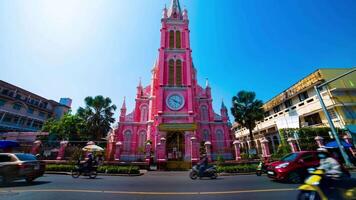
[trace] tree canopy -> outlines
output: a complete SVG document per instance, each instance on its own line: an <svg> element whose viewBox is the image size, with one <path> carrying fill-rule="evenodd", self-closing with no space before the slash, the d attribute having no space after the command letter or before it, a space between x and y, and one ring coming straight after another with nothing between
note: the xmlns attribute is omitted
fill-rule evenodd
<svg viewBox="0 0 356 200"><path fill-rule="evenodd" d="M249 133L250 141L253 141L253 136L252 131L256 126L256 122L262 120L264 117L263 103L261 100L255 99L256 95L254 92L246 91L241 91L237 93L237 95L232 98L232 105L231 112L235 119L235 121L240 127L244 127L248 129Z"/></svg>
<svg viewBox="0 0 356 200"><path fill-rule="evenodd" d="M111 128L111 123L115 122L115 119L113 117L116 106L112 104L110 98L105 98L102 96L98 96L94 97L85 97L85 108L80 107L76 114L67 113L59 120L52 118L45 122L42 128L42 131L49 132L51 137L58 140L101 140L108 133Z"/></svg>
<svg viewBox="0 0 356 200"><path fill-rule="evenodd" d="M80 107L77 112L77 115L86 122L86 130L91 134L91 139L98 140L102 139L108 133L111 128L111 123L115 122L115 118L113 118L114 112L116 110L116 106L112 103L111 99L107 97L105 98L100 95L95 97L86 97L85 100L86 107L84 108Z"/></svg>

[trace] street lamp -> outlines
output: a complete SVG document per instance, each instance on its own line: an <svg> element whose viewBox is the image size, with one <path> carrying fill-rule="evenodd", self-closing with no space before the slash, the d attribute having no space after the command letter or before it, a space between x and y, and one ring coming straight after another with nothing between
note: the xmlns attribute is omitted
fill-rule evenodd
<svg viewBox="0 0 356 200"><path fill-rule="evenodd" d="M325 104L320 93L319 89L324 86L347 75L352 73L356 71L356 68L353 68L353 69L341 75L322 84L317 86L314 86L314 88L319 99L321 106L329 124L331 129L331 131L338 145L338 146L347 166L351 167L352 165L347 154L346 153L344 148L340 141L340 140L336 132L335 126L334 125L328 112Z"/></svg>

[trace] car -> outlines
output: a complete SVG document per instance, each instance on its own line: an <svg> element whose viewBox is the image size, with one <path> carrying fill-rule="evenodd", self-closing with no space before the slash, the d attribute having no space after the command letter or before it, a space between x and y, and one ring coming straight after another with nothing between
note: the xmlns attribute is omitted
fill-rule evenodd
<svg viewBox="0 0 356 200"><path fill-rule="evenodd" d="M31 154L21 153L0 153L0 184L4 184L8 183L12 181L24 179L29 183L33 182L37 178L43 176L45 169L45 163L41 161L37 160L35 156Z"/></svg>
<svg viewBox="0 0 356 200"><path fill-rule="evenodd" d="M314 168L318 167L320 163L320 159L318 157L319 153L325 154L324 152L310 151L301 151L297 152L291 153L285 156L280 160L275 162L269 163L267 169L267 176L272 179L280 181L285 181L295 183L301 183L309 175L308 170L310 168ZM348 175L350 173L341 165L344 173Z"/></svg>

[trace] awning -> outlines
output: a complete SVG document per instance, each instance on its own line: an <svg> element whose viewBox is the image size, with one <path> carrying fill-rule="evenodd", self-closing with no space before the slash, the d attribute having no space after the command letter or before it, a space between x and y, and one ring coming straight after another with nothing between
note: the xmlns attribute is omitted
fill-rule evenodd
<svg viewBox="0 0 356 200"><path fill-rule="evenodd" d="M16 141L6 140L0 140L0 149L4 149L18 147L20 146Z"/></svg>
<svg viewBox="0 0 356 200"><path fill-rule="evenodd" d="M336 141L333 141L328 143L324 146L327 148L338 148L338 145ZM345 142L345 141L342 140L340 141L341 143L344 147L345 148L349 148L353 146L353 145L350 144Z"/></svg>
<svg viewBox="0 0 356 200"><path fill-rule="evenodd" d="M351 134L355 134L356 136L356 125L346 125L345 127L350 133Z"/></svg>

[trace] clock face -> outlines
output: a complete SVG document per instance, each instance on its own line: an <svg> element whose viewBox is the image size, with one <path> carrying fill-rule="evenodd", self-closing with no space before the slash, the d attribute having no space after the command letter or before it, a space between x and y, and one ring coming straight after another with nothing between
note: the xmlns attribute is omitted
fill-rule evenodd
<svg viewBox="0 0 356 200"><path fill-rule="evenodd" d="M174 95L170 95L167 99L166 102L168 107L172 110L177 110L181 109L184 105L184 97L182 95L176 94L172 94Z"/></svg>

